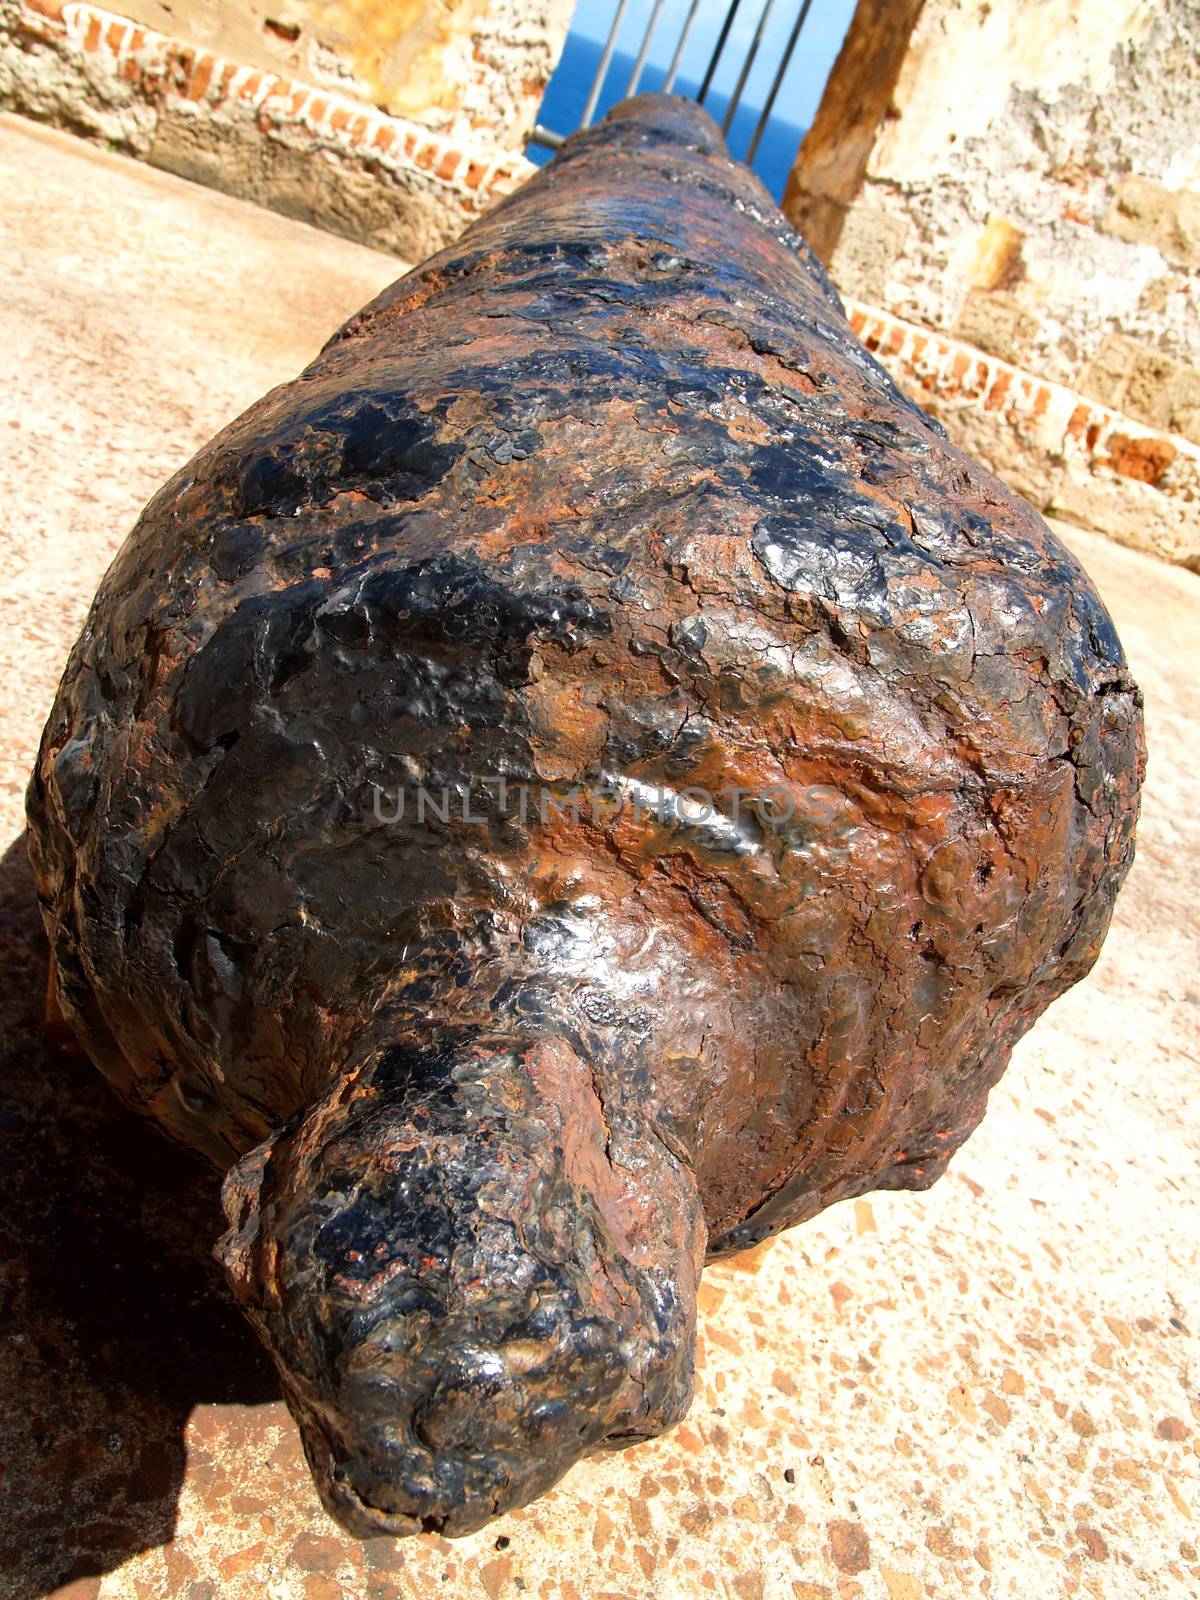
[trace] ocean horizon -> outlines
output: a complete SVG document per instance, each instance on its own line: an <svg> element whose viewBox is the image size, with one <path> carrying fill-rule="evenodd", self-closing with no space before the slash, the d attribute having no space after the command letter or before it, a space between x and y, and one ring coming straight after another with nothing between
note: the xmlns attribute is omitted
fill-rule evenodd
<svg viewBox="0 0 1200 1600"><path fill-rule="evenodd" d="M538 119L542 126L556 133L569 134L579 125L603 51L602 44L578 34L569 35L560 62L545 92ZM763 134L752 168L778 203L806 129L773 115ZM612 57L595 115L598 121L611 106L623 99L634 65L634 56L618 51ZM741 103L727 137L732 155L743 160L762 108ZM638 91L660 89L666 77L665 68L646 63ZM728 105L729 96L712 88L705 105L720 124ZM554 152L532 143L526 149L527 156L539 165L547 163ZM681 76L676 79L676 91L694 98L700 85Z"/></svg>

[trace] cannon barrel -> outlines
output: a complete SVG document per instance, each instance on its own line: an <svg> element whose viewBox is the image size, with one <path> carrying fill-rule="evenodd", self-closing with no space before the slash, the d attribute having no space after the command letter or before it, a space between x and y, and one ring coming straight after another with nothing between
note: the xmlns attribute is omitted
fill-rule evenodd
<svg viewBox="0 0 1200 1600"><path fill-rule="evenodd" d="M1111 624L1085 574L1031 509L953 446L856 342L820 265L695 105L643 95L569 142L547 170L348 322L310 367L224 430L153 499L107 575L62 681L29 791L30 837L63 1015L125 1100L229 1171L222 1255L235 1293L272 1353L326 1505L356 1533L464 1532L547 1489L582 1453L652 1435L682 1416L691 1398L696 1286L703 1264L872 1188L928 1185L975 1125L1019 1035L1094 962L1129 860L1142 762L1140 704Z"/></svg>

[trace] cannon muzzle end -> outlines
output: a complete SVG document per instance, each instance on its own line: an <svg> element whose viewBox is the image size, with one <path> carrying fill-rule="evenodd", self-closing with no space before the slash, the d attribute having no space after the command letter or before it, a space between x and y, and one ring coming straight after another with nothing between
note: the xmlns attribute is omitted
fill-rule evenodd
<svg viewBox="0 0 1200 1600"><path fill-rule="evenodd" d="M597 1448L654 1435L681 1418L692 1395L695 1297L706 1236L692 1177L631 1112L601 1102L595 1076L562 1037L521 1043L458 1044L430 1050L386 1049L343 1077L304 1117L244 1157L225 1182L230 1228L217 1248L237 1295L273 1355L326 1507L355 1534L466 1533L547 1490L579 1457Z"/></svg>

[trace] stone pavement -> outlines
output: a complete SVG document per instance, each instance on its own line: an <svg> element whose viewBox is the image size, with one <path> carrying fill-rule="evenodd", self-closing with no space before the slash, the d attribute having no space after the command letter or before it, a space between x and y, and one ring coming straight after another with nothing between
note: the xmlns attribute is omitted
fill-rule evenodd
<svg viewBox="0 0 1200 1600"><path fill-rule="evenodd" d="M88 1065L46 1051L39 1029L46 960L22 840L22 789L62 664L98 579L148 494L226 419L305 362L340 321L397 274L393 260L10 118L0 118L0 619L0 1172L0 1596L209 1600L447 1597L655 1600L913 1600L984 1596L1186 1597L1200 1592L1197 1362L1200 1105L1200 826L1194 789L1199 577L1067 529L1112 609L1147 699L1151 763L1137 860L1098 968L1023 1041L982 1128L928 1195L882 1195L834 1208L809 1226L705 1275L697 1400L690 1418L665 1439L583 1465L541 1502L468 1539L352 1542L322 1515L270 1370L225 1295L207 1252L220 1227L214 1177L123 1113Z"/></svg>

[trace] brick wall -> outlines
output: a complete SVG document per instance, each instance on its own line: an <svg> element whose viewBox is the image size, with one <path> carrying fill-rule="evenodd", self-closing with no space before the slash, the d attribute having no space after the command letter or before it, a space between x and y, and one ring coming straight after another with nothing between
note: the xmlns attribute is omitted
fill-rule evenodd
<svg viewBox="0 0 1200 1600"><path fill-rule="evenodd" d="M123 16L71 0L0 0L0 105L60 125L166 169L416 262L454 238L466 224L534 170L524 157L489 142L441 134L354 97L294 79L154 31Z"/></svg>
<svg viewBox="0 0 1200 1600"><path fill-rule="evenodd" d="M574 0L387 0L383 4L357 0L123 0L122 13L161 34L182 38L226 59L362 100L450 138L519 153L529 138L545 86L562 52Z"/></svg>
<svg viewBox="0 0 1200 1600"><path fill-rule="evenodd" d="M920 5L863 0L825 97L831 108L854 91L855 138L846 144L837 118L818 116L798 160L784 207L825 257L843 291L907 324L940 332L1031 377L1074 392L1082 404L1161 435L1156 461L1200 441L1200 6L1191 0L929 0ZM1099 479L1089 486L1089 521L1134 542L1148 507L1130 513L1113 485L1107 510ZM1170 508L1152 501L1155 525L1181 518L1179 536L1164 541L1200 564L1195 505L1181 491ZM1020 439L1007 446L993 440L993 463L1009 476L1027 476ZM916 369L897 366L897 376L916 392L922 386ZM874 73L886 78L887 95L870 93ZM958 413L948 410L946 426L959 431ZM1162 549L1165 535L1144 541Z"/></svg>
<svg viewBox="0 0 1200 1600"><path fill-rule="evenodd" d="M900 383L977 459L986 463L1043 512L1073 520L1176 563L1200 570L1200 447L1168 435L1062 385L1041 378L951 336L938 334L847 296L845 305L854 331Z"/></svg>

